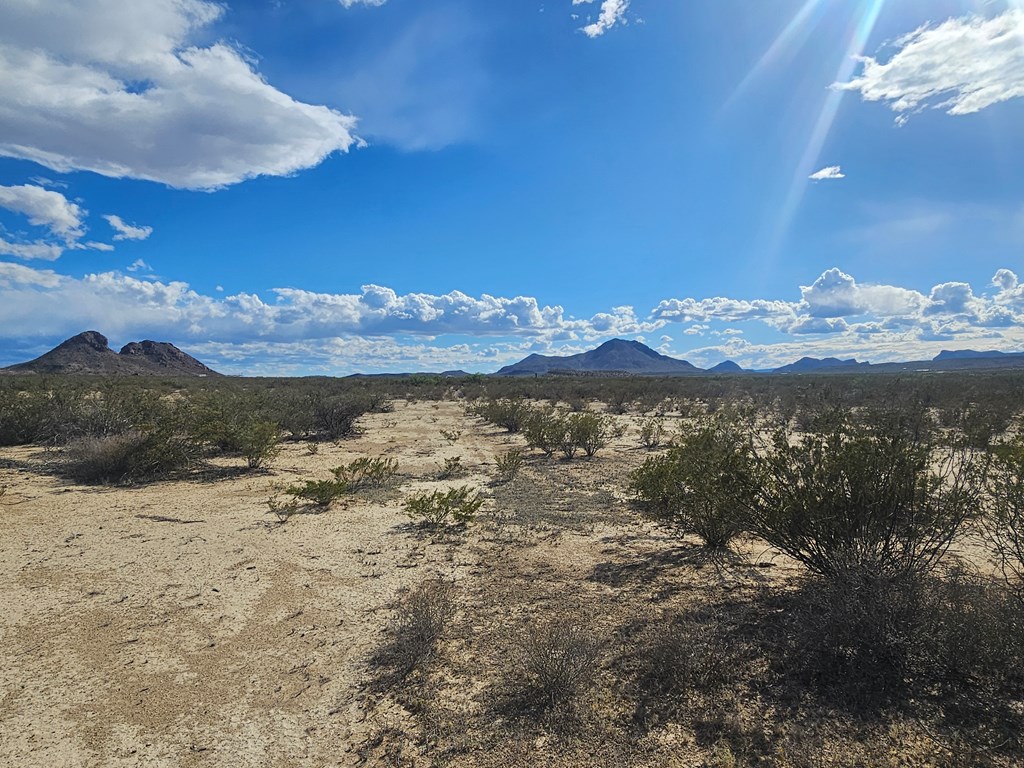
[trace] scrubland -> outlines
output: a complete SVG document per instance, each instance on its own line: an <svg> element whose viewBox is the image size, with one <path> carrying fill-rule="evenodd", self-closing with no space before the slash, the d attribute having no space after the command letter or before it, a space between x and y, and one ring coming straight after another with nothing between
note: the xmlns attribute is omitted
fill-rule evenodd
<svg viewBox="0 0 1024 768"><path fill-rule="evenodd" d="M1017 766L1024 762L1024 376L1009 373L842 377L625 378L260 380L182 381L6 377L0 380L0 626L0 764L24 766Z"/></svg>

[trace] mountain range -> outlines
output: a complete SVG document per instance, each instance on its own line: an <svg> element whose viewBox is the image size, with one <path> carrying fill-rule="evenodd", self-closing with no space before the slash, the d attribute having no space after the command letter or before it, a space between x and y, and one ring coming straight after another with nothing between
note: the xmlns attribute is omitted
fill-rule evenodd
<svg viewBox="0 0 1024 768"><path fill-rule="evenodd" d="M86 331L67 340L34 360L11 366L2 370L9 373L118 375L215 376L220 375L196 359L169 343L146 340L127 344L117 353L111 349L107 338L97 331Z"/></svg>
<svg viewBox="0 0 1024 768"><path fill-rule="evenodd" d="M621 375L672 376L745 374L749 373L798 374L975 370L999 368L1024 368L1024 352L1011 353L998 351L944 350L931 360L873 364L850 359L804 357L790 364L767 370L747 371L732 361L724 361L708 369L701 369L687 361L666 356L637 341L612 339L589 351L563 357L532 354L517 363L503 367L494 376L580 375L606 376ZM96 331L86 331L67 340L34 360L0 369L0 373L203 376L221 375L170 343L146 340L127 344L117 353L112 350L106 337ZM439 375L456 377L469 375L462 371L449 371Z"/></svg>

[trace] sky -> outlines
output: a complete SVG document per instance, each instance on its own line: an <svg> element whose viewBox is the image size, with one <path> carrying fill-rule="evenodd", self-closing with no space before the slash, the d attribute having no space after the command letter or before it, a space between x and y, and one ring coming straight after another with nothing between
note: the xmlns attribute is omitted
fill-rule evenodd
<svg viewBox="0 0 1024 768"><path fill-rule="evenodd" d="M135 339L170 341L221 372L250 376L448 370L490 372L532 353L572 355L614 337L633 339L704 368L730 358L747 368L770 368L809 354L880 362L931 358L943 349L1024 350L1024 0L226 0L5 0L0 6L0 366L27 360L84 329L99 330L117 347Z"/></svg>

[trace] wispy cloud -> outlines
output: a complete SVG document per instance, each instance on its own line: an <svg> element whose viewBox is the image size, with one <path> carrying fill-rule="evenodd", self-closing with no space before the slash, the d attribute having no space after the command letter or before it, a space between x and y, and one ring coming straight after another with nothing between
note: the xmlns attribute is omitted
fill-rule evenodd
<svg viewBox="0 0 1024 768"><path fill-rule="evenodd" d="M812 180L838 180L846 177L842 171L840 166L829 166L817 171L808 177Z"/></svg>
<svg viewBox="0 0 1024 768"><path fill-rule="evenodd" d="M112 214L108 214L103 216L113 229L118 233L114 235L114 241L123 240L146 240L152 233L154 229L150 226L141 226L127 223L119 216Z"/></svg>
<svg viewBox="0 0 1024 768"><path fill-rule="evenodd" d="M927 108L945 109L951 115L970 114L1011 99L1024 96L1024 10L1012 9L992 18L973 15L923 27L897 41L897 51L886 63L870 57L861 59L863 68L859 77L833 86L840 89L860 92L865 100L883 102L900 115L897 122L904 122L908 113Z"/></svg>

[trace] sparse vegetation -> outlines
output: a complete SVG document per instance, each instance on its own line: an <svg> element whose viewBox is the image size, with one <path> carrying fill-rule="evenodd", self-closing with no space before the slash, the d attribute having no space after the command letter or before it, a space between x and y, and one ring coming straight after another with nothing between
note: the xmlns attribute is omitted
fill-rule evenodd
<svg viewBox="0 0 1024 768"><path fill-rule="evenodd" d="M523 465L523 454L521 450L513 448L498 455L495 460L495 466L497 470L499 480L506 483L511 482L516 478Z"/></svg>
<svg viewBox="0 0 1024 768"><path fill-rule="evenodd" d="M337 481L344 484L347 492L355 493L368 488L383 488L393 483L398 471L398 461L392 458L380 457L373 458L367 457L362 457L349 463L333 469L332 473Z"/></svg>
<svg viewBox="0 0 1024 768"><path fill-rule="evenodd" d="M335 480L306 480L300 484L287 487L283 492L295 499L307 502L321 508L325 509L348 493L348 485L343 481Z"/></svg>
<svg viewBox="0 0 1024 768"><path fill-rule="evenodd" d="M423 492L412 496L407 499L404 506L407 515L433 528L449 524L464 525L472 521L485 502L478 492L473 491L467 486L451 487L446 491Z"/></svg>
<svg viewBox="0 0 1024 768"><path fill-rule="evenodd" d="M440 466L437 475L437 479L444 480L455 478L465 473L465 469L461 462L461 456L447 457Z"/></svg>

